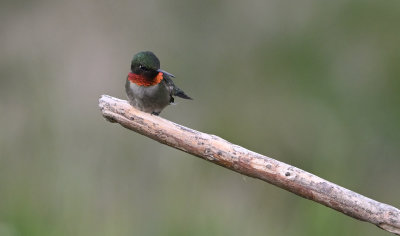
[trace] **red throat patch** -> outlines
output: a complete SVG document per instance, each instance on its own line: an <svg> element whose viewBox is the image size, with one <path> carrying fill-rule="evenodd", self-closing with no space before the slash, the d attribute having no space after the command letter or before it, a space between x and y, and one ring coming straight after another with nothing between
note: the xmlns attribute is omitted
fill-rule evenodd
<svg viewBox="0 0 400 236"><path fill-rule="evenodd" d="M159 84L162 81L163 77L163 73L161 72L160 71L154 79L148 79L144 77L141 75L135 74L131 72L128 75L128 80L131 82L136 84L140 86L151 86Z"/></svg>

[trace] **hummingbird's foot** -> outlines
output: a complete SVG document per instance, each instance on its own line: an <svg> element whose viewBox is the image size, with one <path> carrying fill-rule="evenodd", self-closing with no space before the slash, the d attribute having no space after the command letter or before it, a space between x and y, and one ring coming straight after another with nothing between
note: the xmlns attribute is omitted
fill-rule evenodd
<svg viewBox="0 0 400 236"><path fill-rule="evenodd" d="M150 114L158 116L160 113L161 112L154 112L154 111Z"/></svg>

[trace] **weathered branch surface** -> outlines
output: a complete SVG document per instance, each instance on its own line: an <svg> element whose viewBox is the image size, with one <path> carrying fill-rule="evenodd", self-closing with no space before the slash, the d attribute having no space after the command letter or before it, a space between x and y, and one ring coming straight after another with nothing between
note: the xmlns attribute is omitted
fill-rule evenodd
<svg viewBox="0 0 400 236"><path fill-rule="evenodd" d="M303 197L319 203L359 220L369 222L389 232L400 235L400 210L392 206L379 202L356 193L295 167L235 145L217 136L204 133L182 126L157 116L142 112L132 107L125 101L104 94L99 101L99 106L104 117L111 122L116 122L129 129L151 138L159 142L199 157L206 160L242 174L265 181Z"/></svg>

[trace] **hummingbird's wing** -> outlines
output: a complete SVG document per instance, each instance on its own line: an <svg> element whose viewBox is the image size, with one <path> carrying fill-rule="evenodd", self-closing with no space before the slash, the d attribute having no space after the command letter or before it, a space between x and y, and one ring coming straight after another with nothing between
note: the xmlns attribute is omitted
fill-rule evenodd
<svg viewBox="0 0 400 236"><path fill-rule="evenodd" d="M166 84L168 88L169 89L171 94L171 98L170 102L172 103L174 100L172 96L177 96L186 99L191 99L192 101L192 98L185 94L183 90L182 90L177 87L169 76L164 74L163 80Z"/></svg>

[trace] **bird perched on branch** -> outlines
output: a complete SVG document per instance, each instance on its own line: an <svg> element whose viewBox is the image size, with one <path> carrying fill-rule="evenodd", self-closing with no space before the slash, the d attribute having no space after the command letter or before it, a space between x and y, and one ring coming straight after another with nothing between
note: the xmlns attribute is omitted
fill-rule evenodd
<svg viewBox="0 0 400 236"><path fill-rule="evenodd" d="M168 105L174 102L174 96L180 97L186 99L192 99L174 84L171 78L175 76L165 71L160 69L160 62L154 53L147 51L143 51L134 55L131 65L131 71L128 75L126 81L125 88L130 104L142 111L156 115L159 115L162 110Z"/></svg>

